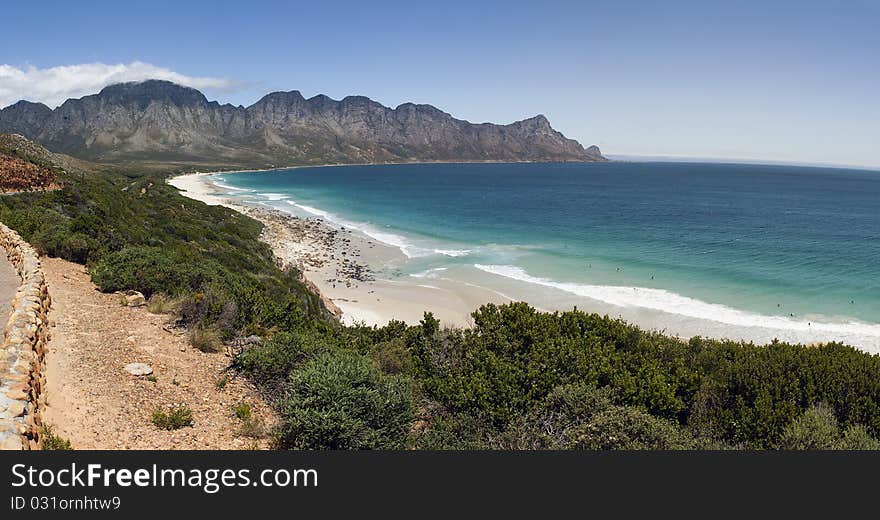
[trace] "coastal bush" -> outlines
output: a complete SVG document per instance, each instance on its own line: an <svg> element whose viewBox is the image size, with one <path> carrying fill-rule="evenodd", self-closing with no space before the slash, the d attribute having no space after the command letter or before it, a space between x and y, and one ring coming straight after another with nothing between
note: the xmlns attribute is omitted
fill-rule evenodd
<svg viewBox="0 0 880 520"><path fill-rule="evenodd" d="M624 450L665 450L688 449L694 447L694 441L678 426L667 420L650 414L633 406L614 406L597 414L587 422L574 428L569 434L569 443L567 448L576 449L599 450L619 449Z"/></svg>
<svg viewBox="0 0 880 520"><path fill-rule="evenodd" d="M686 409L686 404L696 385L697 376L687 368L684 349L677 352L669 345L653 341L654 336L617 321L575 311L564 313L541 313L522 302L498 306L490 303L473 313L475 327L465 331L449 330L422 337L420 341L412 345L428 394L453 410L469 408L485 412L500 426L527 409L532 403L543 398L556 386L577 381L592 385L613 385L625 403L643 406L652 413L675 419ZM621 329L618 336L608 330Z"/></svg>
<svg viewBox="0 0 880 520"><path fill-rule="evenodd" d="M250 419L252 414L251 406L247 403L241 402L233 406L233 411L236 417L240 420L244 421Z"/></svg>
<svg viewBox="0 0 880 520"><path fill-rule="evenodd" d="M146 175L133 179L117 173L58 171L63 188L56 191L10 195L0 198L0 220L15 229L41 253L89 265L94 280L103 291L138 290L148 297L156 292L172 295L185 295L212 287L225 302L233 302L238 308L234 326L258 332L274 327L285 328L289 324L326 315L318 298L299 281L297 271L281 272L275 265L273 252L259 239L262 224L227 208L207 205L182 196L159 175ZM200 316L199 320L212 321L222 317L222 304L218 311Z"/></svg>
<svg viewBox="0 0 880 520"><path fill-rule="evenodd" d="M246 437L255 438L263 437L265 433L265 427L263 421L254 415L251 407L248 403L242 402L233 406L233 412L237 418L241 423L238 434Z"/></svg>
<svg viewBox="0 0 880 520"><path fill-rule="evenodd" d="M829 403L838 413L841 426L862 425L871 436L878 431L877 415L880 402L880 358L837 344L814 347L776 343L766 346L692 338L689 342L644 331L615 319L579 312L541 313L523 304L516 303L498 306L486 305L474 313L475 327L467 331L431 329L432 334L406 334L407 347L415 355L417 379L424 394L449 412L440 418L444 428L454 422L448 415L465 417L462 435L479 434L518 445L508 437L514 424L537 420L527 414L557 386L576 382L613 390L617 405L630 406L682 428L701 447L737 446L769 449L778 445L787 426L817 401ZM473 429L473 418L490 422L492 431L487 436L485 424ZM542 441L526 437L519 442L539 446ZM634 411L625 416L636 422L641 416ZM485 439L471 439L480 445Z"/></svg>
<svg viewBox="0 0 880 520"><path fill-rule="evenodd" d="M229 297L224 295L212 286L202 286L182 297L178 309L183 322L189 324L200 324L213 322L223 311Z"/></svg>
<svg viewBox="0 0 880 520"><path fill-rule="evenodd" d="M101 290L110 292L131 289L141 292L148 298L155 293L177 294L198 289L211 280L212 274L221 269L212 269L203 265L197 265L176 254L168 252L158 247L127 247L121 250L111 253L102 257L91 270L92 278Z"/></svg>
<svg viewBox="0 0 880 520"><path fill-rule="evenodd" d="M845 430L839 444L839 449L850 450L880 450L880 440L871 436L867 429L861 425L852 425Z"/></svg>
<svg viewBox="0 0 880 520"><path fill-rule="evenodd" d="M831 450L835 449L852 450L875 450L880 449L880 443L868 433L867 429L861 425L852 425L841 432L834 411L827 405L820 403L810 407L801 415L790 423L784 430L778 448L785 450Z"/></svg>
<svg viewBox="0 0 880 520"><path fill-rule="evenodd" d="M406 446L408 433L414 418L414 407L409 386L404 379L382 376L366 356L350 352L321 353L297 369L290 376L288 395L280 402L280 408L283 421L278 442L281 448L306 449L400 449Z"/></svg>
<svg viewBox="0 0 880 520"><path fill-rule="evenodd" d="M174 430L193 425L193 414L190 408L183 405L170 405L167 409L159 408L154 409L151 420L154 426L163 430Z"/></svg>
<svg viewBox="0 0 880 520"><path fill-rule="evenodd" d="M598 414L615 407L616 397L614 390L610 387L599 388L583 383L573 383L556 387L539 403L526 413L513 420L500 437L499 447L506 449L569 449L575 430L585 424Z"/></svg>
<svg viewBox="0 0 880 520"><path fill-rule="evenodd" d="M276 390L285 385L289 376L298 366L320 354L336 351L341 348L335 337L325 333L316 327L278 333L267 342L250 347L235 358L234 366L264 388L273 389L269 394L277 394Z"/></svg>
<svg viewBox="0 0 880 520"><path fill-rule="evenodd" d="M399 338L388 341L377 343L370 352L370 356L376 365L383 373L391 375L402 374L410 374L413 370L415 365L411 354L407 348L405 342Z"/></svg>
<svg viewBox="0 0 880 520"><path fill-rule="evenodd" d="M689 422L696 428L706 428L735 444L745 444L757 448L772 448L779 442L785 429L815 403L823 403L835 411L836 419L844 428L857 424L863 425L875 436L880 429L880 358L852 348L835 343L814 347L774 342L766 346L730 343L706 342L705 347L695 361L695 366L703 375L701 387L692 404Z"/></svg>
<svg viewBox="0 0 880 520"><path fill-rule="evenodd" d="M822 404L812 406L804 413L785 428L779 445L781 449L790 450L825 450L837 447L839 433L837 420L833 411L827 405Z"/></svg>
<svg viewBox="0 0 880 520"><path fill-rule="evenodd" d="M40 436L42 448L44 450L73 450L72 445L70 441L61 437L55 433L55 431L53 427L47 424L43 424L40 428Z"/></svg>
<svg viewBox="0 0 880 520"><path fill-rule="evenodd" d="M441 411L432 416L426 430L418 434L415 440L415 448L426 450L480 450L500 448L505 449L519 449L509 443L509 440L502 437L502 432L497 429L489 418L467 412L451 413L447 411Z"/></svg>

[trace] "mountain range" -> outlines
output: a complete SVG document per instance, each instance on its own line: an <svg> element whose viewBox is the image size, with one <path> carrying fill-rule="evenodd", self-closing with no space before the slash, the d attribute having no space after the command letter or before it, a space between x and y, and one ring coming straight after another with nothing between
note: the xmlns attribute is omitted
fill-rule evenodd
<svg viewBox="0 0 880 520"><path fill-rule="evenodd" d="M299 91L273 92L247 107L209 101L199 90L159 80L110 85L97 94L68 100L54 110L41 103L21 101L0 110L0 132L19 133L54 151L97 162L118 163L132 162L205 163L249 166L275 166L328 163L366 163L430 161L606 161L597 146L586 147L553 129L543 114L507 125L477 124L455 118L431 105L406 103L392 109L363 96L350 96L338 101L321 94L307 99Z"/></svg>

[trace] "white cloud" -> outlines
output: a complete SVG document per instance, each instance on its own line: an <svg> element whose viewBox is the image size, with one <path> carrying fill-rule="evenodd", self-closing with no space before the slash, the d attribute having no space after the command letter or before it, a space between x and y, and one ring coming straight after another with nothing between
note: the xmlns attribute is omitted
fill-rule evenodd
<svg viewBox="0 0 880 520"><path fill-rule="evenodd" d="M0 107L4 107L23 99L35 102L41 102L53 108L59 105L69 98L76 98L96 93L105 86L117 83L150 79L162 79L199 89L213 89L228 90L241 86L239 82L224 78L198 77L187 76L168 69L136 61L126 64L112 64L94 63L60 66L42 69L31 66L20 68L0 63Z"/></svg>

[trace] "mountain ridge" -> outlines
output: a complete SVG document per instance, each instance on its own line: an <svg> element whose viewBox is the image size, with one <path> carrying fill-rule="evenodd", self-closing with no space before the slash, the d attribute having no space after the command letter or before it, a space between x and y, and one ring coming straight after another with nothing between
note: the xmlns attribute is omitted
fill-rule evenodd
<svg viewBox="0 0 880 520"><path fill-rule="evenodd" d="M541 114L505 125L467 122L428 104L403 103L392 109L364 96L347 96L338 101L321 94L306 99L299 90L270 92L248 107L210 101L199 90L160 80L109 85L96 94L68 100L53 110L40 102L21 101L0 110L0 132L17 132L52 150L97 162L176 162L185 163L218 162L246 166L278 166L302 164L456 161L606 161L596 146L585 147L552 128L546 117Z"/></svg>

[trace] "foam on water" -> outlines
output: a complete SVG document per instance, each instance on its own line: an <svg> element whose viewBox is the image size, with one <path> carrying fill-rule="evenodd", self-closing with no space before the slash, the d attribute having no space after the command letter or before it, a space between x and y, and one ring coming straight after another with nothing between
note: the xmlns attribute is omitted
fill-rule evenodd
<svg viewBox="0 0 880 520"><path fill-rule="evenodd" d="M434 249L433 251L438 254L451 257L456 257L465 256L471 253L473 251L469 249Z"/></svg>
<svg viewBox="0 0 880 520"><path fill-rule="evenodd" d="M255 192L255 190L235 187L221 182L216 180L212 181L213 186L227 190L239 192Z"/></svg>
<svg viewBox="0 0 880 520"><path fill-rule="evenodd" d="M366 223L352 222L327 211L290 200L285 200L286 203L308 213L318 216L333 224L360 232L382 243L396 247L408 258L416 258L429 256L436 254L452 257L463 256L469 254L471 250L441 249L431 249L417 246L403 236L385 231L381 231Z"/></svg>
<svg viewBox="0 0 880 520"><path fill-rule="evenodd" d="M285 200L286 203L308 213L318 216L333 224L353 230L359 231L372 238L378 241L399 248L403 254L409 258L414 258L429 255L429 251L415 246L408 241L402 236L387 232L379 231L364 223L354 223L329 212L290 200Z"/></svg>
<svg viewBox="0 0 880 520"><path fill-rule="evenodd" d="M485 272L510 279L551 288L621 307L635 307L654 310L738 327L755 327L808 334L815 339L821 335L827 341L860 338L875 346L880 346L880 325L855 321L839 322L805 320L779 316L764 315L735 309L724 305L705 302L662 289L584 284L557 281L530 275L520 267L509 265L492 265L474 264L475 268Z"/></svg>
<svg viewBox="0 0 880 520"><path fill-rule="evenodd" d="M419 272L410 274L411 277L418 278L436 278L437 273L442 272L449 269L446 267L437 267L439 268L434 268Z"/></svg>
<svg viewBox="0 0 880 520"><path fill-rule="evenodd" d="M283 194L275 193L259 193L258 195L270 201L278 201L287 199L287 195Z"/></svg>

